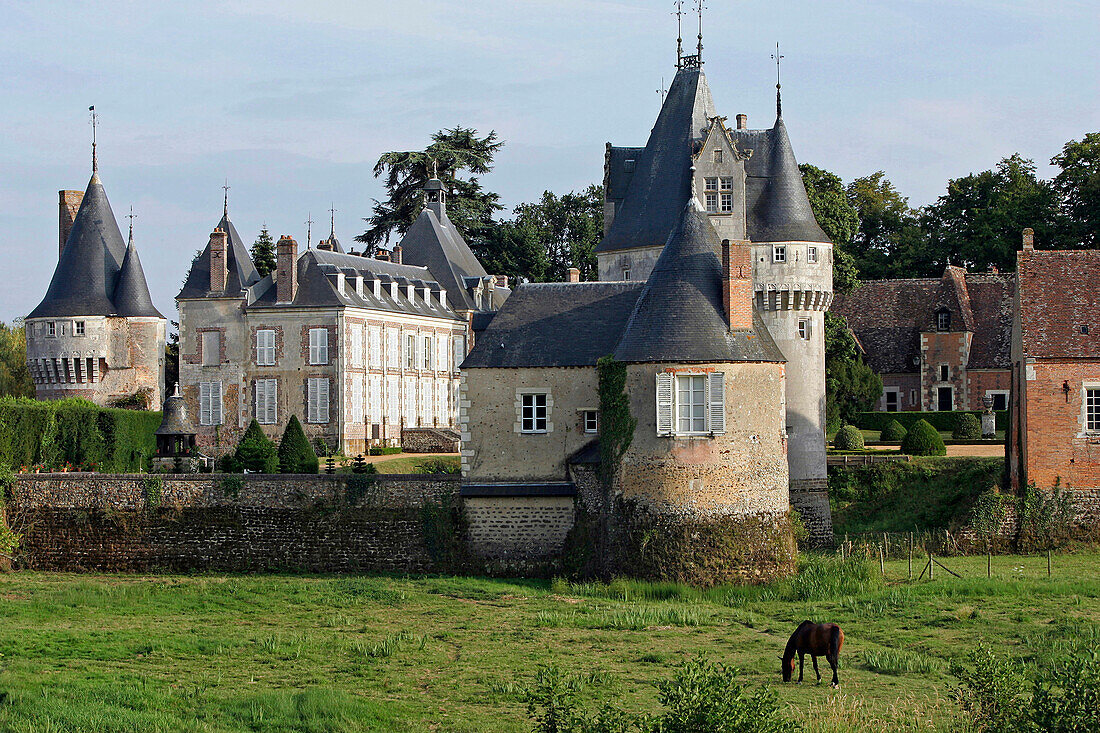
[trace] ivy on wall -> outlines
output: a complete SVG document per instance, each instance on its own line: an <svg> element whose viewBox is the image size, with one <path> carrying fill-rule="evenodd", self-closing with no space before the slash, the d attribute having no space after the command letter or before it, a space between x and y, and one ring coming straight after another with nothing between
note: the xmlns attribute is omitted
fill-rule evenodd
<svg viewBox="0 0 1100 733"><path fill-rule="evenodd" d="M622 459L632 442L638 420L630 414L629 398L626 393L626 364L615 360L610 355L598 359L597 367L600 420L599 440L601 463L601 477L605 490L609 490L620 467Z"/></svg>

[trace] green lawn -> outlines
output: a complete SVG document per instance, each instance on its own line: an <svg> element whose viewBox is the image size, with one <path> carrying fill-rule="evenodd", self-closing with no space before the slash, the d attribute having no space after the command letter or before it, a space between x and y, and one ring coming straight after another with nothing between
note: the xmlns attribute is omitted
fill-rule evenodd
<svg viewBox="0 0 1100 733"><path fill-rule="evenodd" d="M671 676L675 664L696 653L739 666L750 681L777 685L783 705L815 730L944 730L959 720L946 663L984 638L1004 653L1027 661L1075 638L1100 639L1100 554L1055 557L1054 578L1046 578L1045 558L995 557L994 580L985 580L985 558L945 559L966 581L938 572L934 582L905 583L905 562L887 564L888 584L848 596L804 579L761 589L720 588L704 593L683 587L624 583L610 587L445 577L90 575L23 573L0 575L0 731L530 731L521 693L540 663L554 660L573 673L586 701L614 700L632 710L652 710L656 703L655 683ZM804 618L837 621L846 631L839 693L826 686L780 684L777 658L789 633Z"/></svg>

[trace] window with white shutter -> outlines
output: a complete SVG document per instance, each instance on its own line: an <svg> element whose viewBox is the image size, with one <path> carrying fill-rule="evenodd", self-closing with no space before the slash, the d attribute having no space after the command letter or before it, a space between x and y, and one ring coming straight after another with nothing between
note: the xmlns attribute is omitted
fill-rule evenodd
<svg viewBox="0 0 1100 733"><path fill-rule="evenodd" d="M397 342L398 336L397 331L393 329L387 329L385 332L386 354L386 364L388 368L399 368L398 344Z"/></svg>
<svg viewBox="0 0 1100 733"><path fill-rule="evenodd" d="M708 374L686 374L674 375L667 373L657 373L657 435L708 435L725 433L724 373L715 372Z"/></svg>
<svg viewBox="0 0 1100 733"><path fill-rule="evenodd" d="M415 369L417 364L416 359L416 338L414 334L408 334L406 337L406 343L405 364L407 369Z"/></svg>
<svg viewBox="0 0 1100 733"><path fill-rule="evenodd" d="M380 368L383 363L381 348L381 344L380 329L376 326L369 327L370 341L368 359L368 366L371 368Z"/></svg>
<svg viewBox="0 0 1100 733"><path fill-rule="evenodd" d="M276 334L275 330L270 330L262 329L256 331L256 363L260 366L273 366L276 362Z"/></svg>
<svg viewBox="0 0 1100 733"><path fill-rule="evenodd" d="M709 423L708 428L711 433L719 434L725 432L724 377L724 373L714 372L709 375Z"/></svg>
<svg viewBox="0 0 1100 733"><path fill-rule="evenodd" d="M309 378L307 382L307 423L321 424L329 422L329 380L325 378Z"/></svg>
<svg viewBox="0 0 1100 733"><path fill-rule="evenodd" d="M257 421L261 424L275 424L277 420L277 379L262 379L255 382L255 409L254 414Z"/></svg>
<svg viewBox="0 0 1100 733"><path fill-rule="evenodd" d="M657 373L656 378L657 417L656 422L658 435L670 435L673 431L673 375L668 373Z"/></svg>
<svg viewBox="0 0 1100 733"><path fill-rule="evenodd" d="M461 364L464 360L466 354L465 335L455 335L453 344L454 348L453 353L453 371L458 371Z"/></svg>
<svg viewBox="0 0 1100 733"><path fill-rule="evenodd" d="M363 384L360 378L355 378L352 383L351 388L351 412L350 419L352 423L358 424L363 422Z"/></svg>
<svg viewBox="0 0 1100 733"><path fill-rule="evenodd" d="M433 351L432 347L433 343L433 338L430 334L423 337L423 351L422 355L423 361L423 368L426 370L432 370L432 359Z"/></svg>
<svg viewBox="0 0 1100 733"><path fill-rule="evenodd" d="M386 398L388 421L391 425L400 423L400 384L399 379L395 376L387 377L386 390Z"/></svg>
<svg viewBox="0 0 1100 733"><path fill-rule="evenodd" d="M204 382L199 384L200 406L200 425L222 425L222 386L220 382Z"/></svg>
<svg viewBox="0 0 1100 733"><path fill-rule="evenodd" d="M323 365L329 363L328 346L328 328L311 328L309 331L309 363L312 365Z"/></svg>
<svg viewBox="0 0 1100 733"><path fill-rule="evenodd" d="M351 362L353 367L363 367L363 326L358 324L353 324L350 329L351 349Z"/></svg>
<svg viewBox="0 0 1100 733"><path fill-rule="evenodd" d="M438 359L437 370L442 371L449 371L449 365L448 361L449 357L447 343L447 336L440 334L437 337L437 347L436 351L438 355Z"/></svg>

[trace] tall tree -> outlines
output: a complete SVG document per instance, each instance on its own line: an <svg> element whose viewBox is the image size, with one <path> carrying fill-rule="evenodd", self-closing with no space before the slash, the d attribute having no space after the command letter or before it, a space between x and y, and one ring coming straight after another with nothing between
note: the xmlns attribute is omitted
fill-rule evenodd
<svg viewBox="0 0 1100 733"><path fill-rule="evenodd" d="M852 240L859 228L858 214L848 200L842 180L833 173L809 164L803 164L799 166L814 215L824 232L833 241L833 288L839 292L849 292L859 285L859 273L851 253Z"/></svg>
<svg viewBox="0 0 1100 733"><path fill-rule="evenodd" d="M260 276L264 277L276 269L277 264L275 244L266 226L264 226L257 239L252 246L251 253L254 264Z"/></svg>
<svg viewBox="0 0 1100 733"><path fill-rule="evenodd" d="M1082 245L1089 248L1100 248L1100 132L1087 133L1080 141L1072 140L1066 143L1062 151L1050 161L1062 170L1053 180L1054 186L1061 195L1068 218L1068 234L1071 240L1067 246Z"/></svg>
<svg viewBox="0 0 1100 733"><path fill-rule="evenodd" d="M173 390L179 379L179 323L175 321L170 321L171 330L166 339L165 352L165 384L166 396L172 394Z"/></svg>
<svg viewBox="0 0 1100 733"><path fill-rule="evenodd" d="M890 277L910 277L909 270L905 269L912 254L923 250L924 238L916 212L908 205L908 199L902 196L885 176L882 170L856 179L847 186L847 199L858 214L859 225L852 244L852 253L861 277L868 279L880 279Z"/></svg>
<svg viewBox="0 0 1100 733"><path fill-rule="evenodd" d="M825 334L826 420L830 428L837 428L843 423L853 423L858 412L869 410L881 396L883 387L881 379L864 363L855 339L844 317L826 311L825 316Z"/></svg>
<svg viewBox="0 0 1100 733"><path fill-rule="evenodd" d="M11 326L0 322L0 396L35 397L35 389L26 360L26 342L25 329L21 319L16 319Z"/></svg>
<svg viewBox="0 0 1100 733"><path fill-rule="evenodd" d="M948 263L966 266L970 270L984 270L992 266L1002 269L1013 269L1022 229L1029 227L1034 229L1037 243L1047 248L1060 248L1066 245L1065 221L1060 210L1060 197L1052 182L1037 179L1034 162L1016 154L1000 161L996 168L950 181L945 195L923 210L920 225L928 236L927 256L921 267L909 276L937 276Z"/></svg>
<svg viewBox="0 0 1100 733"><path fill-rule="evenodd" d="M374 201L371 217L367 218L368 229L355 240L364 244L367 254L373 254L394 234L403 235L419 215L423 204L422 188L436 170L446 192L448 215L459 231L469 240L484 236L493 226L493 214L501 209L498 194L483 190L478 177L491 171L493 158L503 145L494 130L481 138L475 129L458 126L436 132L432 137L432 142L424 151L386 152L377 160L373 171L375 178L385 176L386 201Z"/></svg>

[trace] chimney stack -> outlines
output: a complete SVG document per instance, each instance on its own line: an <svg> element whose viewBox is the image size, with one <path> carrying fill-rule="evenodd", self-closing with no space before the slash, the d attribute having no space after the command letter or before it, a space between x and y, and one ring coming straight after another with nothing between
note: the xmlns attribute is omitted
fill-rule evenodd
<svg viewBox="0 0 1100 733"><path fill-rule="evenodd" d="M59 193L59 257L65 246L69 234L83 199L84 191L62 190Z"/></svg>
<svg viewBox="0 0 1100 733"><path fill-rule="evenodd" d="M227 259L227 233L218 227L211 233L209 242L210 256L210 265L209 288L211 293L221 293L225 292L228 272Z"/></svg>
<svg viewBox="0 0 1100 733"><path fill-rule="evenodd" d="M508 289L509 285L509 279L507 275L495 275L494 277L497 287Z"/></svg>
<svg viewBox="0 0 1100 733"><path fill-rule="evenodd" d="M751 246L748 241L736 241L732 243L728 240L722 240L722 264L723 268L722 289L722 300L726 318L730 330L738 330L751 329L753 324L753 296Z"/></svg>
<svg viewBox="0 0 1100 733"><path fill-rule="evenodd" d="M576 283L580 282L580 270L574 267L568 268L568 282L572 283Z"/></svg>
<svg viewBox="0 0 1100 733"><path fill-rule="evenodd" d="M748 119L747 114L738 114L736 117L736 130L746 130L748 127Z"/></svg>
<svg viewBox="0 0 1100 733"><path fill-rule="evenodd" d="M397 244L393 249L393 261L398 264L403 264L402 259L402 248L400 244Z"/></svg>
<svg viewBox="0 0 1100 733"><path fill-rule="evenodd" d="M276 282L277 294L277 302L282 303L290 303L295 299L297 287L297 276L296 267L298 251L296 241L288 235L282 235L276 244L277 252Z"/></svg>
<svg viewBox="0 0 1100 733"><path fill-rule="evenodd" d="M1029 252L1034 250L1034 233L1032 228L1025 228L1022 234L1023 250Z"/></svg>

